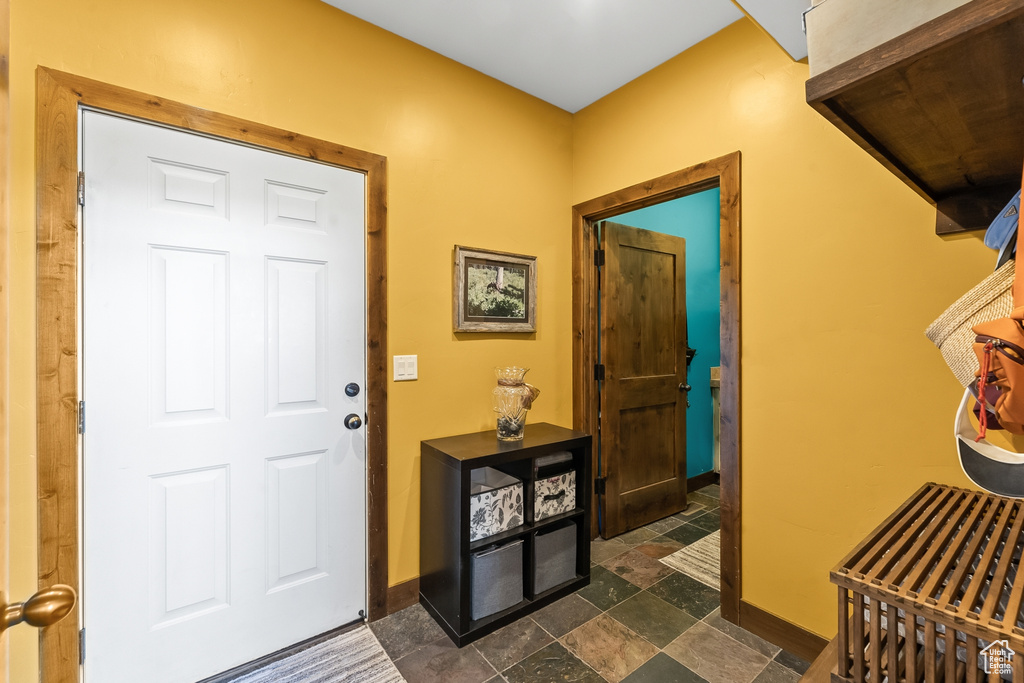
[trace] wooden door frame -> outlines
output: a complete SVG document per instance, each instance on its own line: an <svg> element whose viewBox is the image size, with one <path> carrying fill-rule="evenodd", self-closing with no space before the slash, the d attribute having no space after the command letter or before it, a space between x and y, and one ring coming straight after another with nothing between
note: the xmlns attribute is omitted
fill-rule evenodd
<svg viewBox="0 0 1024 683"><path fill-rule="evenodd" d="M368 615L371 620L386 616L388 579L387 490L386 179L386 157L39 66L36 75L37 326L37 473L40 588L61 582L79 590L80 531L78 401L79 333L78 232L79 111L82 105L362 172L366 177L366 267L368 311L367 328L367 371ZM40 665L45 681L79 681L79 645L80 611L77 605L71 616L40 632Z"/></svg>
<svg viewBox="0 0 1024 683"><path fill-rule="evenodd" d="M720 191L720 321L722 375L720 393L721 415L721 613L729 622L738 623L740 616L741 582L740 503L740 260L741 195L740 176L741 155L738 151L710 161L628 187L576 205L572 209L573 269L573 425L575 429L596 435L598 412L598 393L593 370L598 361L598 295L594 252L597 247L593 224L617 215L717 187ZM593 470L595 478L601 476L596 459L598 450L595 439ZM596 536L596 514L591 533Z"/></svg>

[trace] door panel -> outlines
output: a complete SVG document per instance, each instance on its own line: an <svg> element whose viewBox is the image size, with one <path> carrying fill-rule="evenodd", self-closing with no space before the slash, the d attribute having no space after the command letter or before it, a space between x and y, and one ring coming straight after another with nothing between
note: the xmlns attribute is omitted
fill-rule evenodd
<svg viewBox="0 0 1024 683"><path fill-rule="evenodd" d="M87 428L83 437L84 563L83 618L87 633L86 682L194 681L226 670L361 617L366 605L366 511L365 438L343 426L347 413L365 414L364 392L348 398L343 387L351 381L365 388L365 191L363 174L235 144L88 111L83 116L83 163L87 198L83 214L83 388Z"/></svg>
<svg viewBox="0 0 1024 683"><path fill-rule="evenodd" d="M620 468L620 492L632 492L649 485L668 481L674 479L676 468L673 445L675 412L671 405L656 405L652 407L645 407L622 410L620 414L620 445L622 461Z"/></svg>
<svg viewBox="0 0 1024 683"><path fill-rule="evenodd" d="M227 254L165 247L149 247L149 259L150 363L152 419L155 424L227 420L228 325L227 312Z"/></svg>
<svg viewBox="0 0 1024 683"><path fill-rule="evenodd" d="M674 254L661 253L626 243L619 245L618 266L619 286L618 301L627 305L628 323L634 337L620 346L621 357L616 359L621 378L642 378L675 374L675 359L674 336L671 331L663 328L672 321L674 313ZM609 271L608 277L614 277Z"/></svg>
<svg viewBox="0 0 1024 683"><path fill-rule="evenodd" d="M606 481L604 537L611 537L682 510L686 505L686 394L680 389L686 382L685 239L605 222L600 229L605 258L601 276L601 356L606 378L601 384L601 445Z"/></svg>

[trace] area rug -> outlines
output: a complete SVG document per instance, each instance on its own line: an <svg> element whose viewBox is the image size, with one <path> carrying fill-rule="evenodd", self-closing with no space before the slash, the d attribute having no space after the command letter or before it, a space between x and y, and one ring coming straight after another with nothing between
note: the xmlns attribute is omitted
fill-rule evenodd
<svg viewBox="0 0 1024 683"><path fill-rule="evenodd" d="M720 590L720 549L721 543L719 530L661 559L661 562L673 569L689 576L713 588Z"/></svg>
<svg viewBox="0 0 1024 683"><path fill-rule="evenodd" d="M232 680L232 683L334 683L342 681L349 683L401 683L405 681L376 638L367 626L361 626L302 651Z"/></svg>

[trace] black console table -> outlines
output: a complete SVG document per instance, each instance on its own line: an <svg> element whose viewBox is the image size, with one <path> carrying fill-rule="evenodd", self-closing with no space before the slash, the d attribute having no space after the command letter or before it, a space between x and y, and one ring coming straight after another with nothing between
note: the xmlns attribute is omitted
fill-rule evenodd
<svg viewBox="0 0 1024 683"><path fill-rule="evenodd" d="M455 643L460 647L590 583L590 559L591 437L587 434L544 423L526 425L524 440L516 442L499 442L494 430L421 442L420 571L420 601ZM471 472L475 469L490 466L523 482L524 510L532 509L534 503L535 459L567 450L572 456L571 466L575 473L576 508L536 522L527 522L489 537L471 541L469 528ZM478 619L472 619L471 558L475 552L521 540L523 599L518 604ZM575 525L575 577L535 594L533 590L537 563L541 561L537 539L538 535Z"/></svg>

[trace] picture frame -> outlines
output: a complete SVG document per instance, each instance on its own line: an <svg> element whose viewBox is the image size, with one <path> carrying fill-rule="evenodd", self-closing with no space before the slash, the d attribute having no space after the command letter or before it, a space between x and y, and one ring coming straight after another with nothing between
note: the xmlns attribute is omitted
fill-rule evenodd
<svg viewBox="0 0 1024 683"><path fill-rule="evenodd" d="M453 327L456 332L496 332L531 333L536 331L537 270L535 256L488 250L456 245L454 262Z"/></svg>

